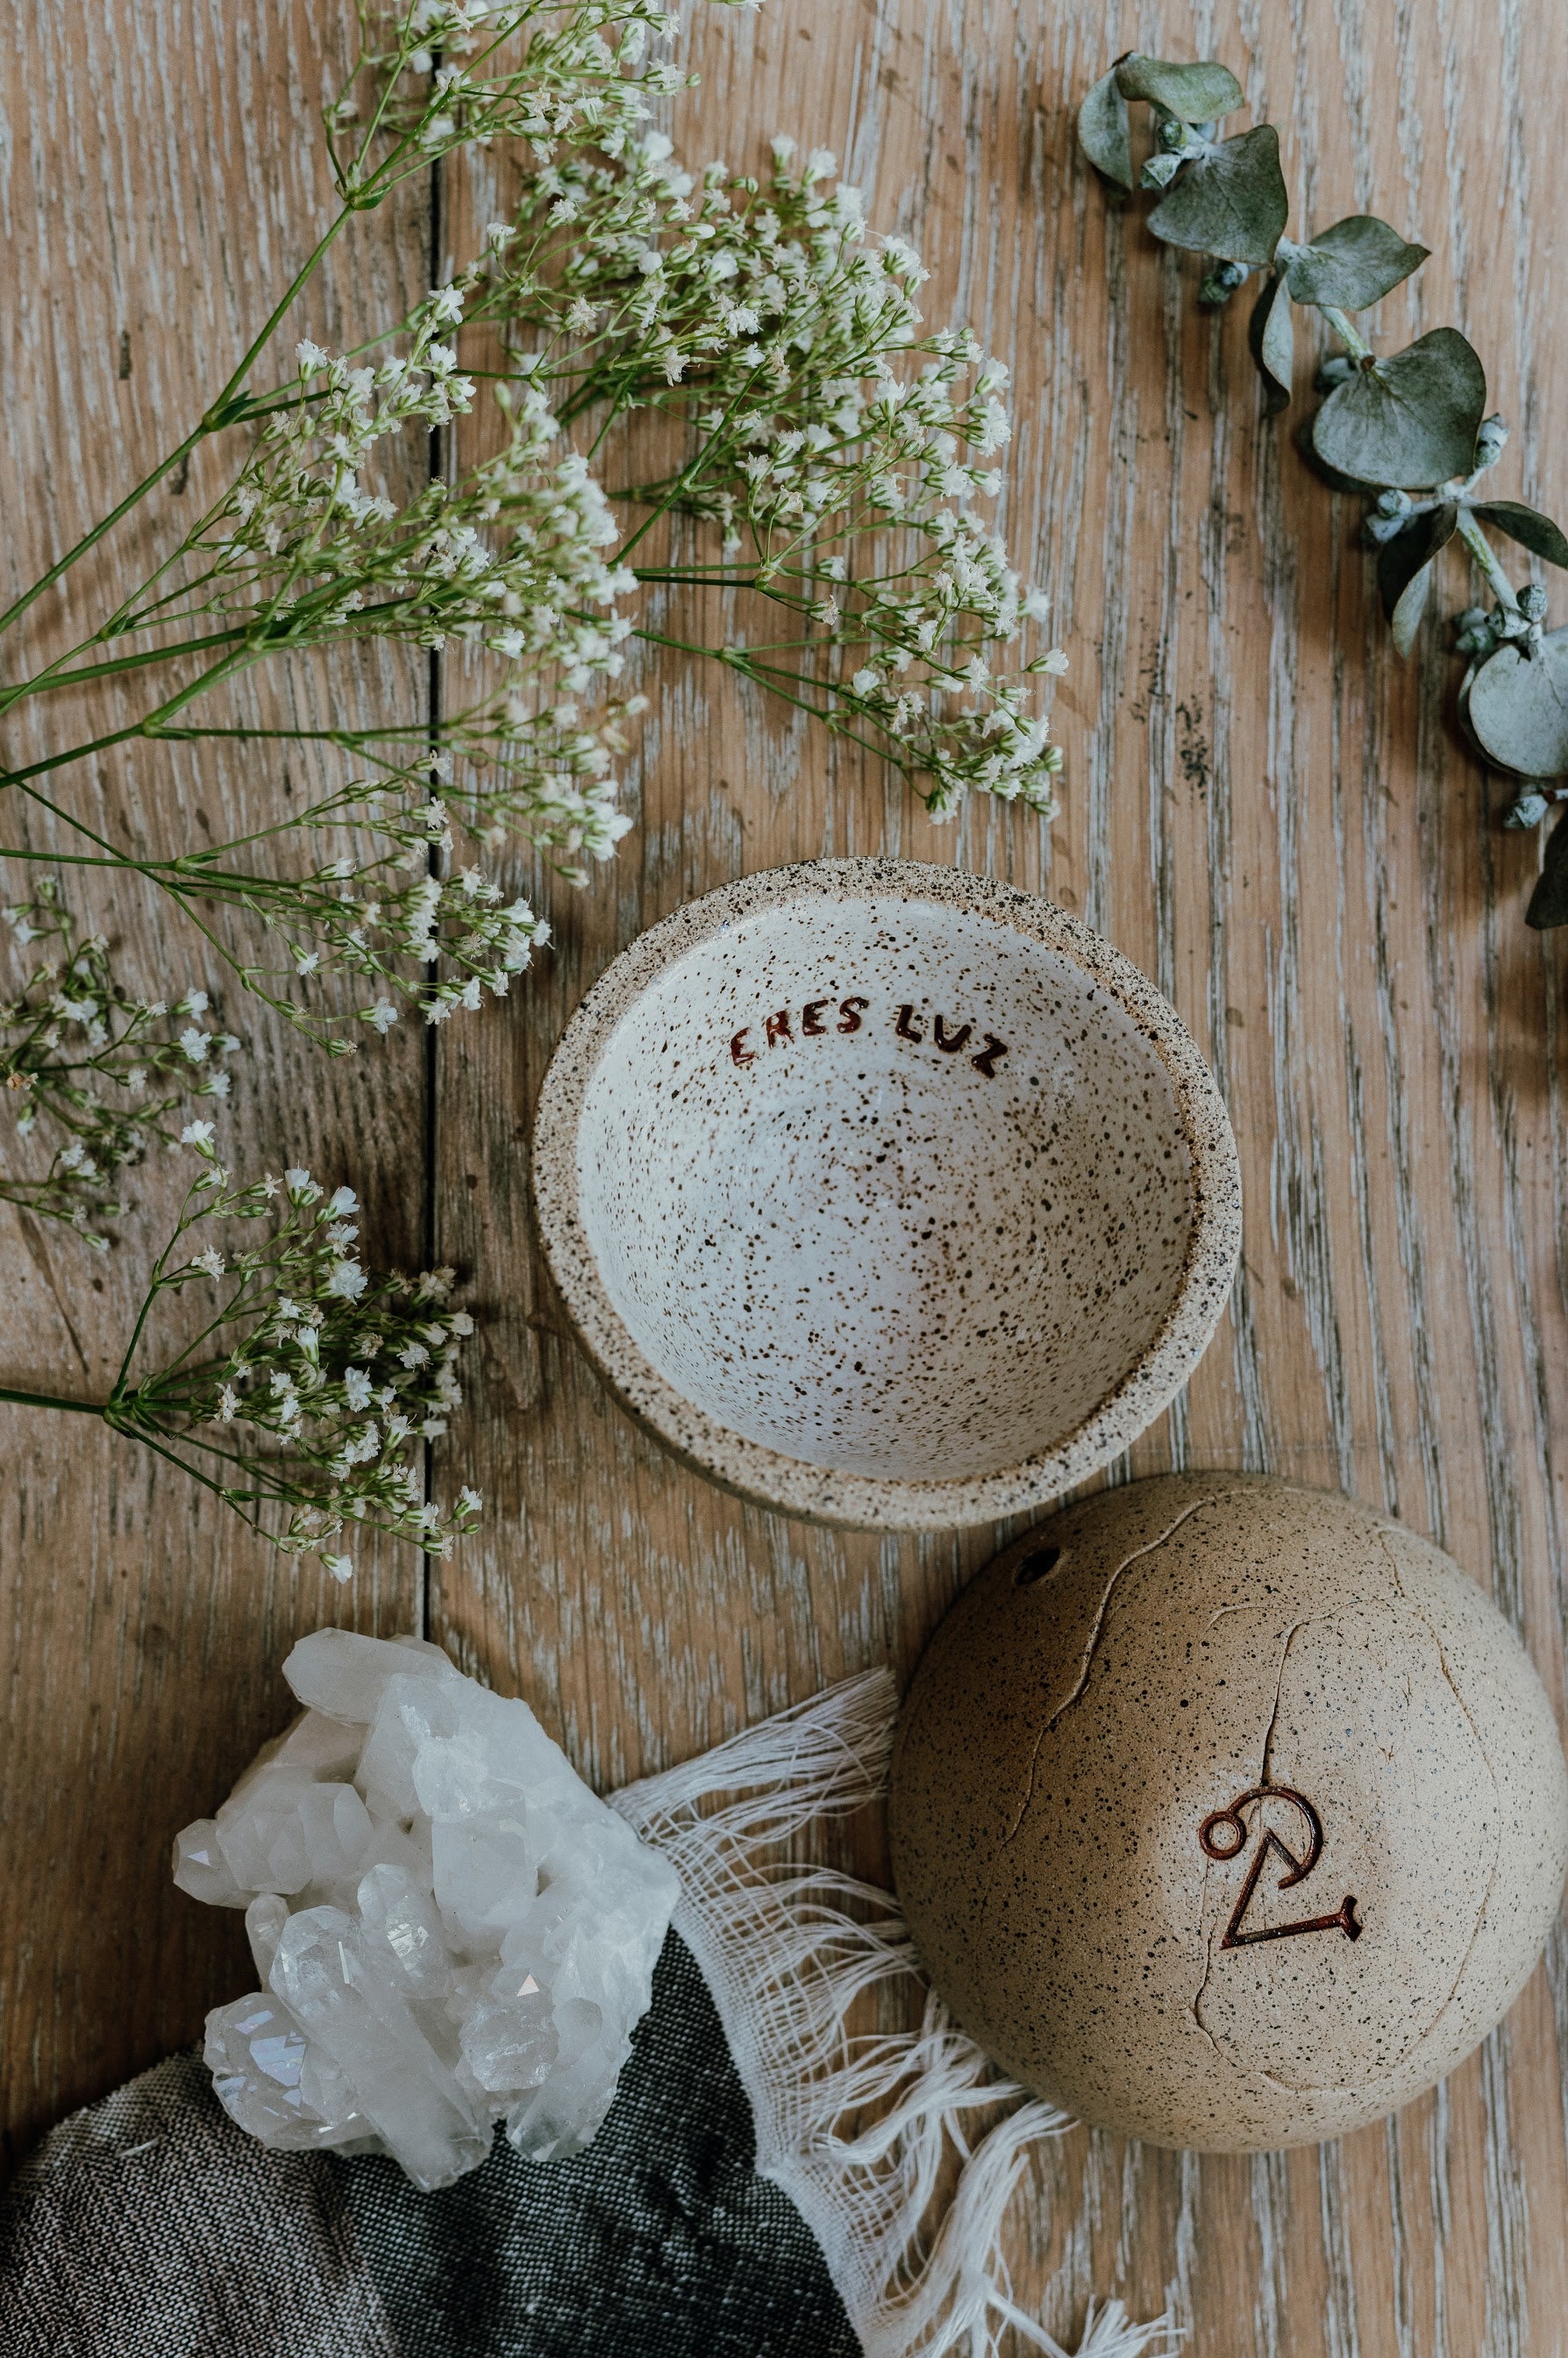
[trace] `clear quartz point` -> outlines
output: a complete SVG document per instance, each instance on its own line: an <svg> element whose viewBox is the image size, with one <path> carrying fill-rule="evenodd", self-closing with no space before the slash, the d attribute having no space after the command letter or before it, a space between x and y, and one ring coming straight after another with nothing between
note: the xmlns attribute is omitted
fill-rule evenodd
<svg viewBox="0 0 1568 2358"><path fill-rule="evenodd" d="M522 2153L543 2161L583 2149L608 2112L680 1888L673 1868L589 1790L522 1702L499 1697L460 1674L439 1647L326 1628L299 1642L284 1667L303 1713L263 1751L214 1817L185 1828L175 1843L176 1882L209 1904L242 1909L262 1989L209 2016L205 2054L220 2099L241 2126L277 2149L385 2152L423 2189L448 2184L487 2158L497 2121Z"/></svg>

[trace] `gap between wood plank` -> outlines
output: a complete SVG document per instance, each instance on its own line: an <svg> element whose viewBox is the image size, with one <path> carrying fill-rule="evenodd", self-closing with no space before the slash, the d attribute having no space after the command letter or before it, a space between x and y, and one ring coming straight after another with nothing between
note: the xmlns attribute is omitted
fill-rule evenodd
<svg viewBox="0 0 1568 2358"><path fill-rule="evenodd" d="M421 1257L424 1269L434 1268L436 1258L436 1178L438 1079L437 1026L426 1023L423 1046L423 1079ZM442 160L437 155L430 165L427 243L428 283L433 287L439 284L442 242ZM443 710L443 649L438 645L428 650L426 669L427 730L432 752L438 750ZM428 1638L431 1615L432 1557L422 1550L414 1589L416 1638ZM433 425L429 438L429 478L439 482L446 470L447 451L442 427ZM433 1502L435 1444L427 1439L424 1444L424 1497L427 1506ZM437 875L441 853L434 841L426 854L430 874ZM426 791L434 795L434 775Z"/></svg>

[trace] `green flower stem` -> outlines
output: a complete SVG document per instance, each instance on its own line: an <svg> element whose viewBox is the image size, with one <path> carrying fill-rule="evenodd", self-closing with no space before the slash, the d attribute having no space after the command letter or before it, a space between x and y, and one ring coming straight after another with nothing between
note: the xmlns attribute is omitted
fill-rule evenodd
<svg viewBox="0 0 1568 2358"><path fill-rule="evenodd" d="M360 730L280 728L247 724L176 727L160 730L160 738L170 742L195 742L219 740L330 743L347 751L361 752L382 740L413 739L424 743L428 739L428 724L423 721Z"/></svg>
<svg viewBox="0 0 1568 2358"><path fill-rule="evenodd" d="M54 867L69 865L135 873L188 905L189 896L198 893L239 901L263 896L277 887L277 879L207 867L203 854L199 864L177 859L165 860L141 860L107 846L98 854L74 854L0 845L0 860L10 860ZM307 893L318 880L306 878L288 891ZM79 825L67 813L58 812L68 825Z"/></svg>
<svg viewBox="0 0 1568 2358"><path fill-rule="evenodd" d="M138 860L34 786L24 783L21 792L57 820L98 845L103 857L24 849L19 847L0 848L0 857L43 863L128 867L156 880L166 872L200 883L216 881L263 890L274 880L227 874L211 864L220 857L283 834L298 833L329 816L338 816L342 824L352 825L358 813L336 793L295 814L196 854L178 855L172 860ZM157 735L183 742L209 734L220 736L248 733L242 731L159 730ZM337 741L337 732L302 731L300 737ZM258 735L288 737L296 732L263 730ZM424 730L409 731L423 737Z"/></svg>
<svg viewBox="0 0 1568 2358"><path fill-rule="evenodd" d="M54 867L64 865L95 868L141 868L142 864L116 854L74 854L52 850L36 850L16 846L0 846L0 860L14 860Z"/></svg>
<svg viewBox="0 0 1568 2358"><path fill-rule="evenodd" d="M1462 540L1499 602L1510 612L1518 612L1517 597L1506 573L1471 510L1461 505L1456 512L1455 535Z"/></svg>
<svg viewBox="0 0 1568 2358"><path fill-rule="evenodd" d="M242 643L239 650L231 657L217 663L137 720L98 738L70 747L16 770L0 769L0 789L18 785L114 746L137 740L156 740L162 734L163 725L208 690L242 673L274 651L270 644ZM59 814L73 825L69 814ZM138 659L129 658L127 666Z"/></svg>
<svg viewBox="0 0 1568 2358"><path fill-rule="evenodd" d="M23 785L23 794L62 823L98 846L101 851L117 861L122 857L116 847L88 823L66 811L33 786Z"/></svg>
<svg viewBox="0 0 1568 2358"><path fill-rule="evenodd" d="M183 1215L154 1264L145 1293L113 1382L106 1414L125 1398L127 1389L127 1378L134 1357L149 1315L164 1284L169 1260L191 1222Z"/></svg>
<svg viewBox="0 0 1568 2358"><path fill-rule="evenodd" d="M790 590L776 579L757 569L741 575L679 567L636 568L639 586L693 586L708 589L756 591L788 612L807 619L815 611L816 600ZM823 642L816 640L788 643L801 647L821 645Z"/></svg>
<svg viewBox="0 0 1568 2358"><path fill-rule="evenodd" d="M127 741L147 736L150 732L144 723L135 723L72 747L17 770L0 770L0 790L16 785L24 785L27 780Z"/></svg>
<svg viewBox="0 0 1568 2358"><path fill-rule="evenodd" d="M128 514L204 439L211 429L203 422L197 427L83 536L0 615L0 634L11 627L124 517Z"/></svg>
<svg viewBox="0 0 1568 2358"><path fill-rule="evenodd" d="M65 1398L20 1388L0 1386L0 1401L88 1414L102 1419L107 1415L107 1404Z"/></svg>
<svg viewBox="0 0 1568 2358"><path fill-rule="evenodd" d="M706 568L683 567L636 568L639 585L692 586L725 590L756 590L763 586L755 571L737 575L720 568Z"/></svg>
<svg viewBox="0 0 1568 2358"><path fill-rule="evenodd" d="M26 612L205 439L226 427L243 413L243 404L236 404L243 378L357 208L345 206L305 261L226 383L196 427L111 511L0 614L0 635L15 624Z"/></svg>
<svg viewBox="0 0 1568 2358"><path fill-rule="evenodd" d="M663 496L621 546L617 555L624 565L631 552L662 515L693 488L704 471L715 459L729 456L732 423L753 399L759 372L755 372L740 384L731 397L718 425L686 466L671 481Z"/></svg>
<svg viewBox="0 0 1568 2358"><path fill-rule="evenodd" d="M1340 339L1358 365L1365 365L1374 358L1373 351L1344 311L1334 306L1319 306L1321 315Z"/></svg>
<svg viewBox="0 0 1568 2358"><path fill-rule="evenodd" d="M188 1407L188 1399L179 1397L175 1379L184 1368L188 1383L210 1369L211 1362L202 1363L193 1368L186 1367L209 1337L258 1305L263 1290L259 1282L252 1291L243 1282L180 1352L161 1369L151 1383L137 1387L138 1393L181 1411ZM212 1444L197 1444L209 1447L211 1455L231 1455ZM256 1272L258 1280L271 1270Z"/></svg>
<svg viewBox="0 0 1568 2358"><path fill-rule="evenodd" d="M231 645L246 637L246 626L242 626L170 645L119 656L61 673L48 669L30 679L0 690L0 715L31 696L113 676L222 645Z"/></svg>
<svg viewBox="0 0 1568 2358"><path fill-rule="evenodd" d="M96 667L82 666L79 674L69 672L67 667L74 665L77 658L94 647L105 643L105 633L102 629L60 653L39 672L27 679L0 686L0 715L28 698L45 692L58 681L70 676L97 676Z"/></svg>
<svg viewBox="0 0 1568 2358"><path fill-rule="evenodd" d="M106 1409L100 1412L110 1429L135 1440L229 1504L237 1505L237 1498L221 1484L154 1437L134 1422L119 1420ZM253 1493L240 1496L254 1497Z"/></svg>
<svg viewBox="0 0 1568 2358"><path fill-rule="evenodd" d="M825 682L811 683L822 687L826 702L818 704L797 691L804 684L796 673L787 673L778 666L757 665L748 654L726 648L715 649L695 643L689 643L650 628L639 628L634 634L641 640L683 653L719 661L728 668L831 728L835 734L874 754L880 754L901 769L906 767L886 744L864 736L839 718L832 708L835 698L842 708L859 713L862 708L853 697Z"/></svg>

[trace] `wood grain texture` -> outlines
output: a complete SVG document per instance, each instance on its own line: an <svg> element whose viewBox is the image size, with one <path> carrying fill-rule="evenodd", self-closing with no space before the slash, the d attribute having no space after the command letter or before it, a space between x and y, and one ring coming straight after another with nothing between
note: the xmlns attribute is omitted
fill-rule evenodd
<svg viewBox="0 0 1568 2358"><path fill-rule="evenodd" d="M0 1530L5 1735L1 1807L8 1892L0 1985L0 2072L8 2151L25 2150L59 2115L189 2039L202 2013L249 1970L240 1920L193 1908L168 1881L171 1832L208 1808L279 1719L278 1663L297 1635L328 1618L406 1627L419 1608L419 1574L404 1550L370 1557L353 1592L295 1573L182 1475L84 1420L5 1408ZM0 132L0 234L5 243L0 464L5 470L0 603L32 580L186 432L257 331L325 222L331 193L313 122L328 71L341 70L347 30L335 13L291 0L41 9L8 0ZM173 1001L195 981L211 986L246 1044L221 1131L238 1170L296 1161L357 1184L388 1254L415 1261L423 1243L422 1187L409 1186L406 1138L422 1134L425 1074L421 1041L390 1042L371 1076L327 1061L233 987L198 935L148 890L75 878L68 890L81 918L110 935L127 983ZM102 1400L120 1359L152 1260L189 1175L163 1155L132 1175L136 1209L115 1252L99 1260L61 1230L0 1206L0 1374L5 1381ZM128 846L180 851L275 816L281 765L266 745L141 746L58 773L59 800ZM33 661L77 637L177 538L214 466L170 479L19 633ZM367 306L395 315L426 285L424 189L374 221L295 324L346 341ZM262 671L211 701L213 723L265 725L285 714L424 712L424 665L396 655L350 673ZM19 709L0 733L7 763L35 759L132 718L131 699L72 691ZM72 838L7 794L0 841L63 849ZM0 862L0 898L20 897L27 871ZM10 678L22 661L8 635L0 669ZM313 781L293 748L295 793Z"/></svg>
<svg viewBox="0 0 1568 2358"><path fill-rule="evenodd" d="M1563 946L1521 925L1540 844L1498 831L1499 798L1453 736L1453 664L1435 618L1409 666L1392 656L1350 503L1327 495L1260 411L1240 310L1197 312L1196 271L1109 205L1075 153L1071 114L1086 83L1121 49L1224 57L1281 132L1297 225L1371 208L1434 254L1373 320L1385 346L1451 319L1472 336L1514 434L1497 488L1562 510L1567 369L1550 216L1568 17L1506 0L1479 21L1452 0L770 0L756 20L689 11L703 89L671 115L683 151L755 168L776 128L835 147L881 225L914 238L932 268L927 317L966 316L1015 371L1016 417L1004 518L1019 553L1049 584L1073 667L1056 706L1068 773L1054 829L979 803L945 831L928 824L901 785L710 671L650 661L652 707L631 786L638 827L585 894L553 896L560 946L511 1006L440 1033L423 1206L407 1149L421 1102L416 1060L329 1071L278 1041L235 1121L263 1155L309 1092L312 1143L435 1225L439 1255L472 1270L485 1316L451 1464L487 1490L491 1522L430 1585L430 1626L467 1666L527 1696L599 1785L661 1766L843 1673L889 1658L903 1673L956 1588L1005 1532L915 1540L816 1531L723 1497L660 1453L608 1401L565 1333L531 1245L523 1179L528 1118L546 1059L579 995L632 936L697 892L787 859L878 849L981 869L1047 892L1103 930L1172 995L1221 1079L1242 1150L1248 1237L1231 1314L1185 1397L1118 1471L1234 1464L1346 1487L1437 1538L1496 1594L1562 1704L1565 1559L1560 1443L1568 1421L1568 1137L1562 1081ZM226 1926L166 1891L162 1848L281 1713L274 1662L323 1606L134 1464L16 1417L0 1548L13 1686L3 2062L16 2136L186 2035L239 1971ZM320 199L312 120L326 12L281 0L113 0L118 47L49 0L5 86L0 218L24 299L8 312L6 563L21 577L189 414L207 343L229 349L282 267L287 223ZM1384 2125L1316 2152L1199 2160L1074 2132L1044 2153L1019 2217L1020 2284L1069 2337L1091 2292L1173 2309L1205 2358L1554 2358L1568 2351L1568 1942L1561 1935L1507 2023L1445 2086ZM108 1302L52 1241L7 1233L7 1368L66 1379L115 1331L132 1278L110 1271ZM442 266L462 259L508 189L505 157L446 176ZM425 224L415 206L371 229L355 266L423 285ZM259 791L253 777L187 763L156 773L171 809ZM392 1567L346 1608L390 1628L413 1610L406 1574ZM119 921L149 960L176 953L141 908ZM106 1918L76 1885L102 1859ZM1438 616L1467 594L1452 555ZM127 320L137 369L114 376Z"/></svg>

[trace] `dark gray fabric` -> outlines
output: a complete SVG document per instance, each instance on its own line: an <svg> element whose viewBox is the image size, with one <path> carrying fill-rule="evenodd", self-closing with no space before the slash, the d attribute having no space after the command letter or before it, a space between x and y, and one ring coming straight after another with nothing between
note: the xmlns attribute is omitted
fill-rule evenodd
<svg viewBox="0 0 1568 2358"><path fill-rule="evenodd" d="M502 2138L486 2166L436 2195L418 2195L392 2163L360 2158L338 2163L344 2201L405 2358L857 2358L859 2348L815 2240L785 2194L756 2174L752 2115L705 1983L684 1943L671 1932L656 1970L652 1997L610 2115L585 2154L544 2166L523 2162Z"/></svg>
<svg viewBox="0 0 1568 2358"><path fill-rule="evenodd" d="M174 2056L59 2125L19 2174L0 2204L0 2350L6 2358L401 2358L373 2284L352 2244L331 2164L324 2158L272 2154L242 2133L219 2105L199 2053Z"/></svg>
<svg viewBox="0 0 1568 2358"><path fill-rule="evenodd" d="M484 2167L439 2195L419 2195L392 2163L371 2158L281 2156L263 2149L228 2121L196 2054L175 2057L54 2130L0 2203L0 2351L5 2358L857 2358L858 2347L815 2241L788 2198L756 2175L751 2115L708 1991L684 1943L670 1935L612 2113L585 2155L547 2166L525 2164L501 2138Z"/></svg>

